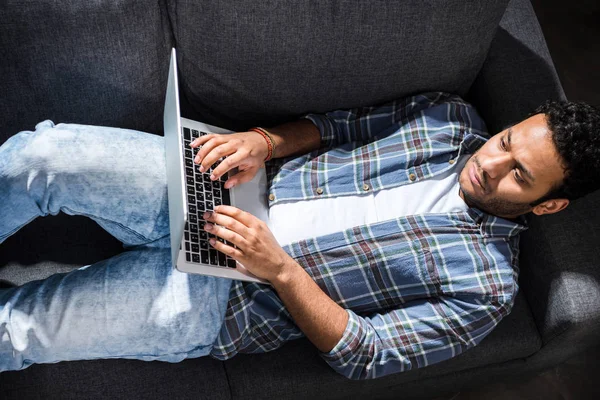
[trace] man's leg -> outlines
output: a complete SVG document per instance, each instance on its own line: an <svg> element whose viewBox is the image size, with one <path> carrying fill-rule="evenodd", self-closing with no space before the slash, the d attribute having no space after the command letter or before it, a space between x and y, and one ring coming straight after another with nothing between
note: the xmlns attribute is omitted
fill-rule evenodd
<svg viewBox="0 0 600 400"><path fill-rule="evenodd" d="M78 271L53 276L43 281L31 282L19 288L0 290L0 370L19 369L31 364L63 360L120 357L174 361L206 354L219 328L226 306L230 284L229 280L183 274L173 270L170 261L163 138L134 131L77 125L56 125L47 121L38 125L35 132L23 132L11 138L0 147L0 243L37 216L61 212L89 216L131 249L127 252Z"/></svg>
<svg viewBox="0 0 600 400"><path fill-rule="evenodd" d="M231 280L181 273L171 267L168 236L149 245L143 245L104 261L64 274L56 274L42 281L30 282L20 287L0 290L0 371L21 369L35 363L52 363L60 361L105 358L125 358L174 362L207 355L210 351L220 329L226 308Z"/></svg>
<svg viewBox="0 0 600 400"><path fill-rule="evenodd" d="M162 137L129 130L69 124L54 125L50 120L37 125L34 132L24 131L12 137L0 147L0 243L27 223L39 216L54 215L60 212L89 216L128 247L148 243L168 235L169 231L164 148Z"/></svg>

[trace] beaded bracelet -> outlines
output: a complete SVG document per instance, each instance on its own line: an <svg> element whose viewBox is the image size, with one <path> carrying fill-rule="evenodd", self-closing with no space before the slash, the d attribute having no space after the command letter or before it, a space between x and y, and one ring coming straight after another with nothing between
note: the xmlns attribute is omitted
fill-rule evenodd
<svg viewBox="0 0 600 400"><path fill-rule="evenodd" d="M250 129L250 131L253 131L258 133L261 134L267 143L268 147L268 154L264 161L269 161L272 157L275 148L275 144L274 141L271 136L265 129L259 127L255 127Z"/></svg>

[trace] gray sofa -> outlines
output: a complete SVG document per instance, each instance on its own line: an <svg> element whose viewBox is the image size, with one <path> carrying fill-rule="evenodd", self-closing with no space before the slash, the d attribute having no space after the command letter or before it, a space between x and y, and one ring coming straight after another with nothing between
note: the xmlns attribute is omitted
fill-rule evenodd
<svg viewBox="0 0 600 400"><path fill-rule="evenodd" d="M162 134L162 115L170 47L178 47L183 115L235 130L279 124L307 113L375 104L416 93L436 90L458 93L475 104L493 133L525 116L544 100L565 98L529 0L368 1L254 0L207 1L161 0L82 1L73 0L58 2L16 2L0 7L0 143L44 119L121 127ZM599 342L600 322L599 214L594 212L600 196L597 192L556 215L529 219L530 228L522 237L520 289L513 311L479 346L455 358L439 364L370 381L350 381L336 374L320 359L317 350L303 338L269 354L240 355L224 363L206 357L175 364L121 360L84 361L33 366L23 371L0 374L0 399L49 398L203 398L220 399L429 398L512 376L530 374L557 364ZM19 284L98 261L122 251L120 244L88 219L60 215L36 220L0 245L0 279Z"/></svg>

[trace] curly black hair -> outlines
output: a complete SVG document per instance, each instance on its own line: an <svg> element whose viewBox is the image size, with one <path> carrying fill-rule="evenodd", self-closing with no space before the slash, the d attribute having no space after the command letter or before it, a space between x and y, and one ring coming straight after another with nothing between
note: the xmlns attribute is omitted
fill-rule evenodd
<svg viewBox="0 0 600 400"><path fill-rule="evenodd" d="M562 102L548 101L535 110L531 115L544 114L547 123L552 135L552 140L561 158L561 163L565 173L565 177L561 184L554 188L545 196L535 203L538 204L549 199L562 198L574 200L594 191L600 188L600 110L590 105L580 102Z"/></svg>

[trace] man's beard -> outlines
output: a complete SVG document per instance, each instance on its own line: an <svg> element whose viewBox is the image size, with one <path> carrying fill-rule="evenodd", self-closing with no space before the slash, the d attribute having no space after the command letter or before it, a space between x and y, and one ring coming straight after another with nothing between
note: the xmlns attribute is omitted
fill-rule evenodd
<svg viewBox="0 0 600 400"><path fill-rule="evenodd" d="M467 192L463 188L461 184L460 187L465 201L469 207L473 207L492 215L505 218L517 216L528 213L532 208L529 203L518 203L505 200L494 197L484 201L478 199Z"/></svg>

